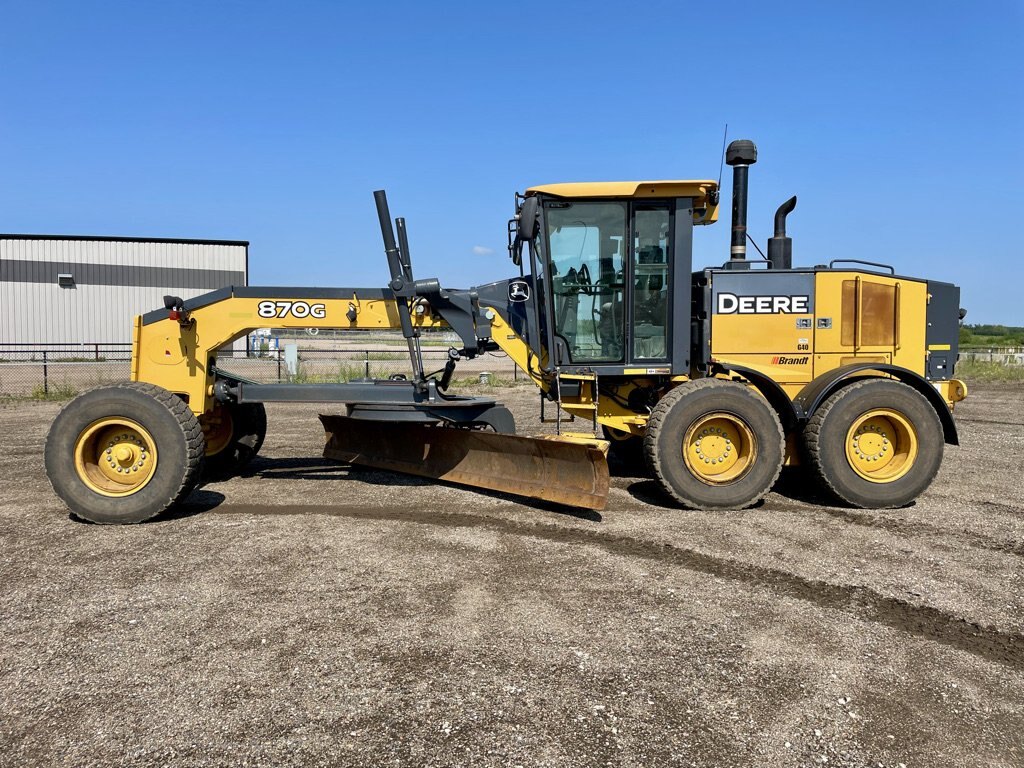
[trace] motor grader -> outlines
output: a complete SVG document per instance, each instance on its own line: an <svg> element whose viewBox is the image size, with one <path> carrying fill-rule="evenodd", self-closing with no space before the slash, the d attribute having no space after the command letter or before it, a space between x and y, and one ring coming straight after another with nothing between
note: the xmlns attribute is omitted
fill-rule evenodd
<svg viewBox="0 0 1024 768"><path fill-rule="evenodd" d="M436 280L414 278L405 220L392 221L384 191L374 193L391 281L383 288L276 288L231 286L185 301L169 295L164 307L135 318L130 383L89 390L62 408L47 437L44 460L54 489L77 516L99 523L135 523L155 516L184 499L203 477L235 474L259 452L267 427L265 402L322 402L328 458L599 510L608 492L608 451L641 456L666 495L681 505L713 510L751 506L769 491L786 463L797 465L841 502L858 507L895 507L909 503L927 488L939 468L945 443L958 444L952 406L967 395L964 383L953 378L960 318L959 289L952 284L900 275L870 252L869 260L794 267L786 223L797 198L781 204L762 265L746 259L748 170L758 157L752 141L730 143L725 160L733 168L731 252L722 267L692 269L694 229L718 220L719 186L714 180L549 184L518 193L507 245L518 275L466 290L447 289ZM409 345L412 377L317 384L253 382L219 367L216 352L256 327L400 330ZM448 392L457 361L497 350L505 351L539 388L556 435L517 436L512 413L493 399ZM460 337L442 371L425 372L420 348L421 332L448 328ZM589 425L584 432L564 430L570 420Z"/></svg>

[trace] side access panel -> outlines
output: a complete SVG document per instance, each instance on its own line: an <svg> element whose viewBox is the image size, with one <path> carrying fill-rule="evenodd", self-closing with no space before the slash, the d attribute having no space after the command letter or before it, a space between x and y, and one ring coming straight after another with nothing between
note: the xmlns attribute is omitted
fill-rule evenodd
<svg viewBox="0 0 1024 768"><path fill-rule="evenodd" d="M927 296L926 283L904 277L857 271L822 270L816 274L816 305L814 339L814 377L847 365L871 362L894 365L912 371L920 376L925 375L925 339Z"/></svg>

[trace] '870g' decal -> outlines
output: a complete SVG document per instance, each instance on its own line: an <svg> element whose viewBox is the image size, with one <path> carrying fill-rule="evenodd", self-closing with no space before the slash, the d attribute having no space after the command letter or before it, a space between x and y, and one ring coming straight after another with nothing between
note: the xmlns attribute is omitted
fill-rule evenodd
<svg viewBox="0 0 1024 768"><path fill-rule="evenodd" d="M296 318L304 318L308 317L323 319L326 315L326 305L322 303L311 304L301 301L268 301L259 301L258 310L258 315L263 318L284 318L290 316Z"/></svg>

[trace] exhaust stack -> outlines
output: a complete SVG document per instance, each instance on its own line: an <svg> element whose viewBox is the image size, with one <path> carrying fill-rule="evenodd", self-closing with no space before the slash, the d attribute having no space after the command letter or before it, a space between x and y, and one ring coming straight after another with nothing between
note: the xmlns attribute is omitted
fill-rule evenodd
<svg viewBox="0 0 1024 768"><path fill-rule="evenodd" d="M771 269L792 269L792 239L786 235L786 217L796 208L797 197L793 196L778 207L776 212L774 222L775 235L767 241L768 258Z"/></svg>
<svg viewBox="0 0 1024 768"><path fill-rule="evenodd" d="M730 254L730 260L724 266L728 269L749 269L746 259L748 180L748 168L757 161L757 147L751 140L736 140L730 143L726 151L726 163L734 168L732 195L732 228Z"/></svg>

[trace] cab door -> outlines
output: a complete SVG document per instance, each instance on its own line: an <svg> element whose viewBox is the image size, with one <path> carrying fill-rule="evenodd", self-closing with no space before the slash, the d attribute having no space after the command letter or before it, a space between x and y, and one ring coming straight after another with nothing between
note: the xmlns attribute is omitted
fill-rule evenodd
<svg viewBox="0 0 1024 768"><path fill-rule="evenodd" d="M632 279L631 284L631 321L628 326L631 338L631 362L644 363L668 362L671 350L672 304L672 217L668 202L635 202L632 209L631 238Z"/></svg>

